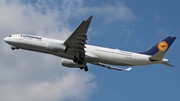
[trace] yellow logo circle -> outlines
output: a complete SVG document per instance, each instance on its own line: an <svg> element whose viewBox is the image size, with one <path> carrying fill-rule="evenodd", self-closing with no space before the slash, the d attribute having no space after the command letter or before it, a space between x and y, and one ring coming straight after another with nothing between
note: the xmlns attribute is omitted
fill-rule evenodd
<svg viewBox="0 0 180 101"><path fill-rule="evenodd" d="M160 42L158 45L158 49L161 51L166 51L168 48L168 43L164 41Z"/></svg>

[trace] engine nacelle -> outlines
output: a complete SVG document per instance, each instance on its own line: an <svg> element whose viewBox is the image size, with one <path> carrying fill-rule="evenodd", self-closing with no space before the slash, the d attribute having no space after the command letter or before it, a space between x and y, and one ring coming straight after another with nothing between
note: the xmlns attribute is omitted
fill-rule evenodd
<svg viewBox="0 0 180 101"><path fill-rule="evenodd" d="M66 47L63 45L58 43L50 42L52 43L48 43L46 46L46 49L53 52L65 52L66 51Z"/></svg>
<svg viewBox="0 0 180 101"><path fill-rule="evenodd" d="M75 68L84 67L83 65L80 65L76 63L72 60L68 59L64 59L63 57L62 61L62 64L63 66L71 68Z"/></svg>

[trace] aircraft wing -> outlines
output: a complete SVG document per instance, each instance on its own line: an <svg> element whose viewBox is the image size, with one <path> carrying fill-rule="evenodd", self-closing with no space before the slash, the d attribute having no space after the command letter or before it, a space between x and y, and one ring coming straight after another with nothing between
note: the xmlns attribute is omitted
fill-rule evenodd
<svg viewBox="0 0 180 101"><path fill-rule="evenodd" d="M93 64L107 68L113 70L125 71L129 71L133 68L131 67L125 69L111 66L98 62L99 63L93 63Z"/></svg>
<svg viewBox="0 0 180 101"><path fill-rule="evenodd" d="M70 52L72 54L77 54L84 58L85 56L85 50L84 50L87 38L87 33L92 17L91 15L87 20L83 21L82 22L78 27L71 35L64 43L65 46L66 44L67 48L67 52Z"/></svg>

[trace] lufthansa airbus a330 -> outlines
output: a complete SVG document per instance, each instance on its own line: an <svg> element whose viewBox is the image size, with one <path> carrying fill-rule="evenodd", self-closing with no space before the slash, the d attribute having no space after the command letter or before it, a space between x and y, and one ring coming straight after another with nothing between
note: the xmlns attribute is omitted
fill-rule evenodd
<svg viewBox="0 0 180 101"><path fill-rule="evenodd" d="M169 48L176 38L177 37L169 36L167 37L158 43L154 46L148 49L147 51L139 53L131 52L117 49L113 49L96 46L86 44L87 36L87 32L92 19L92 15L86 20L82 21L82 22L74 32L70 35L68 39L64 41L37 36L25 34L16 34L10 35L4 38L4 41L10 45L12 50L17 49L23 49L38 52L50 54L63 58L62 61L62 65L66 67L84 69L84 71L88 71L88 68L87 63L88 63L100 66L111 69L123 71L130 71L132 68L132 66L147 65L152 64L156 64L160 63L168 66L172 66L173 68L173 65L169 64L169 60L163 57ZM131 67L125 69L123 68L113 67L115 66L129 66Z"/></svg>

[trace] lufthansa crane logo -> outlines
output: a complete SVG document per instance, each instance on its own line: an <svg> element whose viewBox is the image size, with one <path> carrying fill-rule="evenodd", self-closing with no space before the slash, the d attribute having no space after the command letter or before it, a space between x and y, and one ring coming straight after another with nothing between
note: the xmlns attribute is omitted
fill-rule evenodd
<svg viewBox="0 0 180 101"><path fill-rule="evenodd" d="M158 49L161 51L166 51L168 48L168 43L164 41L160 42L158 45Z"/></svg>

